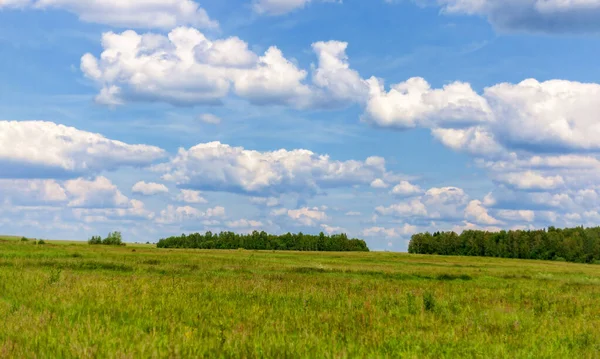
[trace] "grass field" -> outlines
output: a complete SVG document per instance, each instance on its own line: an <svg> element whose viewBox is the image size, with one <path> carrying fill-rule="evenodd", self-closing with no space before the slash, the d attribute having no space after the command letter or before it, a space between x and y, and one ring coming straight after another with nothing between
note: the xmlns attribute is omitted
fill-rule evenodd
<svg viewBox="0 0 600 359"><path fill-rule="evenodd" d="M122 247L91 246L70 242L35 245L30 242L0 240L0 358L159 358L170 357L251 358L255 357L292 358L400 357L593 358L600 358L600 266L562 263L479 258L439 257L386 253L317 253L234 251L162 250L148 246Z"/></svg>

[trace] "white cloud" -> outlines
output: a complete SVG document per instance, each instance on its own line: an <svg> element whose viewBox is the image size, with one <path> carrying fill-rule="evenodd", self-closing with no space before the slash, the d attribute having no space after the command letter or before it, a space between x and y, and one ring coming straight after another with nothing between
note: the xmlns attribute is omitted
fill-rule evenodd
<svg viewBox="0 0 600 359"><path fill-rule="evenodd" d="M205 123L210 124L216 125L221 123L222 119L217 116L212 114L207 114L202 114L198 116L199 120Z"/></svg>
<svg viewBox="0 0 600 359"><path fill-rule="evenodd" d="M75 14L84 22L98 23L121 27L170 29L180 25L187 25L199 27L213 28L218 26L217 22L210 19L205 10L192 0L93 0L89 1L77 0L3 0L0 4L0 8L5 7L27 8L39 10L54 9L61 9Z"/></svg>
<svg viewBox="0 0 600 359"><path fill-rule="evenodd" d="M7 178L49 178L69 176L74 177L84 174L92 174L107 170L114 170L123 166L145 166L164 156L164 151L156 147L144 145L131 145L118 141L108 139L98 134L83 131L49 122L39 122L35 121L19 122L0 121L0 177Z"/></svg>
<svg viewBox="0 0 600 359"><path fill-rule="evenodd" d="M202 211L189 206L176 207L170 204L166 209L161 211L160 216L155 221L160 224L174 224L189 221L215 218L221 218L225 216L225 208L219 206Z"/></svg>
<svg viewBox="0 0 600 359"><path fill-rule="evenodd" d="M385 216L391 216L411 218L411 217L437 219L444 220L450 220L463 217L462 213L469 198L462 189L454 187L445 187L443 188L431 188L422 196L410 200L397 203L387 207L382 206L376 207L376 213Z"/></svg>
<svg viewBox="0 0 600 359"><path fill-rule="evenodd" d="M169 191L167 187L163 184L153 183L148 183L141 181L135 184L132 188L132 192L142 194L147 196L154 195L162 193L168 193Z"/></svg>
<svg viewBox="0 0 600 359"><path fill-rule="evenodd" d="M89 180L81 178L73 180L66 181L64 186L70 198L68 206L74 208L124 208L130 206L130 202L128 198L121 193L116 186L110 180L105 177L100 176L93 180Z"/></svg>
<svg viewBox="0 0 600 359"><path fill-rule="evenodd" d="M399 228L394 228L374 227L368 228L363 230L362 235L366 237L374 237L397 238L403 236L408 236L413 234L417 232L417 227L406 223L403 227Z"/></svg>
<svg viewBox="0 0 600 359"><path fill-rule="evenodd" d="M423 78L412 78L404 82L393 85L387 93L381 80L373 78L369 80L370 92L365 114L362 119L381 127L390 127L404 129L419 127L460 126L470 123L477 123L490 121L490 109L486 101L473 90L469 84L456 82L446 86L442 89L433 89Z"/></svg>
<svg viewBox="0 0 600 359"><path fill-rule="evenodd" d="M426 206L422 203L420 199L414 199L407 202L403 202L386 207L380 206L376 208L376 212L381 215L391 215L405 217L415 216L419 216L426 217L428 214Z"/></svg>
<svg viewBox="0 0 600 359"><path fill-rule="evenodd" d="M182 189L176 199L181 202L183 202L193 204L201 204L209 202L204 198L202 197L202 193L198 191Z"/></svg>
<svg viewBox="0 0 600 359"><path fill-rule="evenodd" d="M277 195L285 193L302 193L315 194L325 188L346 187L357 184L368 184L383 175L380 161L371 160L371 164L359 161L333 161L326 155L319 155L307 150L279 150L271 152L262 152L247 150L240 147L233 147L217 142L196 145L188 150L182 149L167 163L155 166L155 170L164 172L163 180L172 181L185 188L233 192L260 195Z"/></svg>
<svg viewBox="0 0 600 359"><path fill-rule="evenodd" d="M321 228L322 228L324 232L330 235L335 234L345 233L348 231L347 230L341 227L334 226L330 226L326 224L321 224Z"/></svg>
<svg viewBox="0 0 600 359"><path fill-rule="evenodd" d="M531 171L526 172L508 173L497 176L496 180L500 182L505 183L517 189L524 190L550 190L558 187L564 185L564 180L560 175L554 176L544 176L538 173Z"/></svg>
<svg viewBox="0 0 600 359"><path fill-rule="evenodd" d="M394 187L390 193L399 196L404 197L408 197L422 193L423 191L419 186L411 184L410 182L406 181L401 181L399 184Z"/></svg>
<svg viewBox="0 0 600 359"><path fill-rule="evenodd" d="M600 26L597 20L600 15L600 0L505 0L501 1L493 0L437 0L438 4L443 7L443 12L450 14L464 14L485 16L496 27L503 30L516 31L514 30L524 31L557 33L586 32L596 32L600 30Z"/></svg>
<svg viewBox="0 0 600 359"><path fill-rule="evenodd" d="M101 88L100 93L96 98L97 102L113 106L132 101L159 101L177 105L217 104L232 92L256 105L281 105L296 108L326 108L349 105L355 102L364 102L368 93L368 85L355 70L350 69L346 54L347 43L335 41L314 43L313 49L318 58L318 66L313 69L312 84L307 83L308 71L298 68L294 61L286 58L278 47L272 46L261 56L249 50L247 43L236 37L214 40L210 40L196 28L180 27L173 30L166 36L151 33L139 34L133 31L126 31L119 34L111 32L103 34L102 45L104 49L98 58L89 53L82 56L80 67L85 76L96 82ZM211 122L217 121L211 116L207 119Z"/></svg>
<svg viewBox="0 0 600 359"><path fill-rule="evenodd" d="M484 207L482 202L478 200L472 200L467 206L465 210L465 215L466 219L478 224L489 225L494 225L502 223L490 215L489 214L487 208Z"/></svg>
<svg viewBox="0 0 600 359"><path fill-rule="evenodd" d="M318 58L319 62L319 66L315 70L313 76L313 83L318 87L325 90L334 102L347 103L347 102L358 103L363 103L366 99L369 93L369 86L368 82L362 79L358 72L350 68L346 52L348 43L335 41L313 43L312 47Z"/></svg>
<svg viewBox="0 0 600 359"><path fill-rule="evenodd" d="M345 215L351 217L361 216L363 214L360 212L354 211L350 211L345 214Z"/></svg>
<svg viewBox="0 0 600 359"><path fill-rule="evenodd" d="M264 226L262 222L253 220L241 219L239 220L226 222L227 227L232 228L238 229L257 228L262 227Z"/></svg>
<svg viewBox="0 0 600 359"><path fill-rule="evenodd" d="M389 187L389 185L383 181L384 180L378 178L371 182L370 186L373 188L380 189L384 189Z"/></svg>
<svg viewBox="0 0 600 359"><path fill-rule="evenodd" d="M59 204L67 201L68 197L66 191L59 183L54 180L12 180L0 179L0 202L6 202L7 205L25 205L29 206L43 204Z"/></svg>
<svg viewBox="0 0 600 359"><path fill-rule="evenodd" d="M311 208L305 207L298 209L293 210L283 209L275 210L271 212L271 216L286 216L290 218L299 224L312 227L328 219L327 215L324 211L317 207Z"/></svg>

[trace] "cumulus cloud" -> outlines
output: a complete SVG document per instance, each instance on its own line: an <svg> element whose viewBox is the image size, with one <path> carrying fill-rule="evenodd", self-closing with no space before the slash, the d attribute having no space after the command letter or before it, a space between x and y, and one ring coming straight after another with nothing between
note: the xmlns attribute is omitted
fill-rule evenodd
<svg viewBox="0 0 600 359"><path fill-rule="evenodd" d="M163 157L164 151L156 147L144 145L131 145L118 141L108 139L100 135L49 122L28 121L20 122L0 121L0 177L7 178L41 178L76 177L85 174L92 174L107 170L113 170L125 166L146 166Z"/></svg>
<svg viewBox="0 0 600 359"><path fill-rule="evenodd" d="M335 226L331 226L326 224L321 224L321 227L324 232L330 235L335 234L345 233L348 231L344 228Z"/></svg>
<svg viewBox="0 0 600 359"><path fill-rule="evenodd" d="M387 207L383 206L378 206L375 210L377 214L384 216L392 216L408 218L424 218L444 220L453 220L457 218L463 218L463 210L468 200L468 196L462 189L454 187L446 187L442 188L431 188L422 196L417 197L413 199L400 202Z"/></svg>
<svg viewBox="0 0 600 359"><path fill-rule="evenodd" d="M161 211L160 216L156 218L156 222L160 224L172 224L198 220L207 220L215 218L221 218L225 216L225 208L220 206L208 209L204 211L188 206L176 207L172 205L168 205L166 209Z"/></svg>
<svg viewBox="0 0 600 359"><path fill-rule="evenodd" d="M76 208L122 208L130 206L130 202L128 198L121 193L116 186L106 177L101 176L91 180L81 178L65 182L64 186L70 198L68 206Z"/></svg>
<svg viewBox="0 0 600 359"><path fill-rule="evenodd" d="M560 175L554 176L544 176L538 173L531 171L515 173L509 173L500 175L495 179L498 181L522 190L549 190L554 189L564 184L564 180Z"/></svg>
<svg viewBox="0 0 600 359"><path fill-rule="evenodd" d="M375 180L371 182L370 186L373 188L378 189L384 189L389 187L389 186L386 182L381 179L375 179Z"/></svg>
<svg viewBox="0 0 600 359"><path fill-rule="evenodd" d="M423 191L419 186L411 184L410 182L406 181L401 181L398 185L394 186L394 187L390 193L401 197L408 197L412 196L417 195L423 192Z"/></svg>
<svg viewBox="0 0 600 359"><path fill-rule="evenodd" d="M68 198L67 193L60 183L54 180L14 180L0 179L0 201L5 202L6 205L11 205L32 206L44 204L60 204L66 202Z"/></svg>
<svg viewBox="0 0 600 359"><path fill-rule="evenodd" d="M597 20L600 15L600 0L506 0L502 1L492 0L437 0L438 5L442 6L443 12L450 14L464 14L484 16L496 27L502 30L559 33L596 32L600 31L600 25Z"/></svg>
<svg viewBox="0 0 600 359"><path fill-rule="evenodd" d="M406 223L403 227L397 228L372 227L363 230L362 235L366 237L374 237L397 238L403 236L409 236L417 232L417 227Z"/></svg>
<svg viewBox="0 0 600 359"><path fill-rule="evenodd" d="M473 90L469 84L457 82L448 85L441 89L433 89L423 78L412 78L404 82L392 85L390 91L386 92L383 81L373 78L368 81L370 88L370 92L363 120L382 127L389 127L401 129L406 129L418 127L461 126L471 123L476 123L489 121L491 115L488 103Z"/></svg>
<svg viewBox="0 0 600 359"><path fill-rule="evenodd" d="M202 193L199 191L190 190L182 189L176 199L181 202L183 202L191 204L199 204L208 203L208 202L203 196L202 198Z"/></svg>
<svg viewBox="0 0 600 359"><path fill-rule="evenodd" d="M169 191L167 187L164 184L152 183L153 182L147 183L143 181L139 181L132 188L132 192L142 194L147 196L154 195L162 193L168 193Z"/></svg>
<svg viewBox="0 0 600 359"><path fill-rule="evenodd" d="M154 170L164 172L163 179L176 182L181 187L192 189L233 192L262 196L276 195L291 193L316 194L324 189L370 183L384 174L385 168L381 167L382 162L372 158L366 161L336 161L325 155L319 155L307 150L279 150L271 152L262 152L247 150L241 147L234 147L218 142L212 142L195 146L188 150L182 149L167 163L155 166Z"/></svg>
<svg viewBox="0 0 600 359"><path fill-rule="evenodd" d="M102 46L104 50L98 58L88 53L82 57L80 67L85 76L98 83L101 89L95 101L109 105L117 105L132 101L159 101L177 105L220 104L222 99L233 93L257 105L281 105L296 108L326 108L345 105L364 100L368 90L367 84L348 64L346 53L347 43L334 41L313 43L313 49L318 58L318 66L313 69L313 84L307 82L309 72L299 68L275 46L268 48L262 56L249 50L247 43L236 37L214 40L210 40L196 28L180 27L173 30L166 36L155 34L139 34L133 31L126 31L119 34L111 32L103 34ZM200 118L212 123L217 120L211 115Z"/></svg>
<svg viewBox="0 0 600 359"><path fill-rule="evenodd" d="M306 207L298 209L286 209L284 208L272 211L271 214L273 216L286 216L291 219L295 222L302 225L306 226L313 227L322 222L326 221L328 218L324 211L317 207L310 208Z"/></svg>
<svg viewBox="0 0 600 359"><path fill-rule="evenodd" d="M502 223L493 217L489 214L487 209L480 200L472 200L467 206L465 210L465 219L469 220L478 224L487 225L494 225Z"/></svg>
<svg viewBox="0 0 600 359"><path fill-rule="evenodd" d="M217 125L221 123L222 119L217 116L212 114L207 114L202 114L198 116L198 119L203 122L209 124Z"/></svg>
<svg viewBox="0 0 600 359"><path fill-rule="evenodd" d="M61 9L75 14L84 22L98 23L120 27L145 28L154 28L171 29L177 26L184 25L206 28L213 28L218 27L218 23L210 19L205 10L192 0L121 0L117 1L109 0L95 0L91 1L71 0L3 0L0 4L0 9L3 7L40 10L53 9Z"/></svg>
<svg viewBox="0 0 600 359"><path fill-rule="evenodd" d="M227 227L237 229L259 228L264 226L262 222L253 220L241 219L239 220L226 222Z"/></svg>

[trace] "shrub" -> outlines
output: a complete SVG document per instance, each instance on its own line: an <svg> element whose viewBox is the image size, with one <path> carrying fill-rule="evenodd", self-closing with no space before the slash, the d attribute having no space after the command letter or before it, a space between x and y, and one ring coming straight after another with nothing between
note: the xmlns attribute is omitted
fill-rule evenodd
<svg viewBox="0 0 600 359"><path fill-rule="evenodd" d="M435 299L432 293L430 292L425 292L423 295L423 306L426 312L427 311L433 311L435 308L436 302L435 304Z"/></svg>
<svg viewBox="0 0 600 359"><path fill-rule="evenodd" d="M43 240L41 239L37 241L38 246L39 245L43 245L47 243Z"/></svg>
<svg viewBox="0 0 600 359"><path fill-rule="evenodd" d="M102 242L102 244L106 245L119 246L123 245L121 232L119 232L115 231L108 234L107 238L105 238Z"/></svg>
<svg viewBox="0 0 600 359"><path fill-rule="evenodd" d="M20 241L23 242L27 242L30 240L28 238L24 237L22 237Z"/></svg>
<svg viewBox="0 0 600 359"><path fill-rule="evenodd" d="M102 244L102 238L99 236L93 236L88 240L88 244L93 245L97 245Z"/></svg>

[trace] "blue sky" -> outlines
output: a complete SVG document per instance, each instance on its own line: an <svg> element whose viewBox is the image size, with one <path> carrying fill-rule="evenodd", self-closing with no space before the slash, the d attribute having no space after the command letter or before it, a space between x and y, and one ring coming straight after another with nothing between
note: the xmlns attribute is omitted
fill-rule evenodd
<svg viewBox="0 0 600 359"><path fill-rule="evenodd" d="M411 234L419 231L527 228L599 224L599 150L600 70L597 65L600 0L469 0L405 1L233 0L195 2L191 0L137 1L5 0L0 5L0 233L82 240L119 229L128 241L155 241L164 236L196 231L340 232L366 239L371 249L405 251Z"/></svg>

